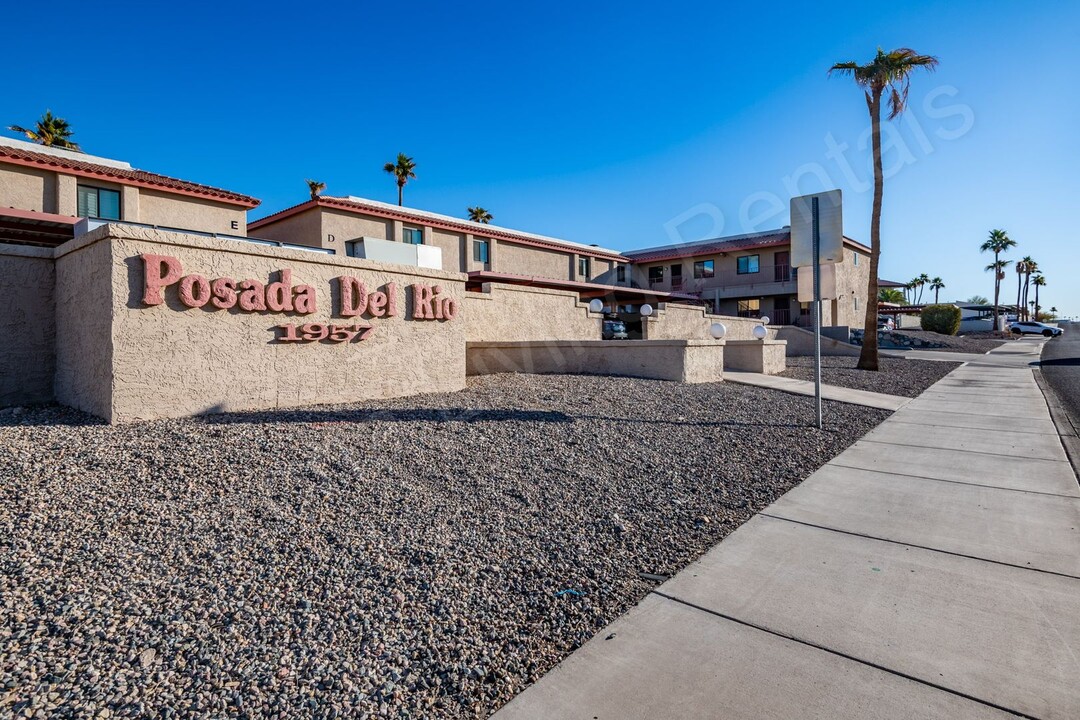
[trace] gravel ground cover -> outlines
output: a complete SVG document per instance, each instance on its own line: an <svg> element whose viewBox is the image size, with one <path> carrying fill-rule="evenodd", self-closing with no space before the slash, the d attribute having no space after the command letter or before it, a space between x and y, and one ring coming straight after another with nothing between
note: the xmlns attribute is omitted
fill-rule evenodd
<svg viewBox="0 0 1080 720"><path fill-rule="evenodd" d="M485 717L645 595L654 584L639 572L669 576L889 415L883 411L829 402L826 432L812 430L812 399L746 386L680 384L620 378L500 375L471 379L465 392L339 406L164 421L112 428L69 409L48 407L0 413L0 717L315 717Z"/></svg>
<svg viewBox="0 0 1080 720"><path fill-rule="evenodd" d="M957 363L914 359L879 357L879 370L875 372L856 369L858 357L822 356L822 382L827 384L905 397L915 397L961 364ZM780 376L810 381L814 381L814 358L810 356L787 357L787 368Z"/></svg>
<svg viewBox="0 0 1080 720"><path fill-rule="evenodd" d="M959 336L949 336L922 330L895 330L896 334L901 334L931 342L939 343L945 346L933 349L946 352L985 353L1013 340L1008 336L998 335L989 332L979 333L970 333Z"/></svg>

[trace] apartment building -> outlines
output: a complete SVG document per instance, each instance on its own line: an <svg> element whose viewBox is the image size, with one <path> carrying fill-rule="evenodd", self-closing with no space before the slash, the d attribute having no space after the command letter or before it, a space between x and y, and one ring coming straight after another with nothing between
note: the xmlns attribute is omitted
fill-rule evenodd
<svg viewBox="0 0 1080 720"><path fill-rule="evenodd" d="M247 211L259 205L258 199L238 193L133 168L129 163L69 150L43 146L8 138L0 138L0 242L54 246L72 237L74 223L80 218L110 220L239 236L246 235Z"/></svg>
<svg viewBox="0 0 1080 720"><path fill-rule="evenodd" d="M684 293L706 302L716 314L756 318L768 316L773 324L812 325L810 303L799 303L797 269L790 266L790 227L781 229L629 251L622 253L632 265L632 284L661 291ZM869 269L870 248L846 237L844 261L836 265L837 298L823 303L823 325L861 326L864 318Z"/></svg>

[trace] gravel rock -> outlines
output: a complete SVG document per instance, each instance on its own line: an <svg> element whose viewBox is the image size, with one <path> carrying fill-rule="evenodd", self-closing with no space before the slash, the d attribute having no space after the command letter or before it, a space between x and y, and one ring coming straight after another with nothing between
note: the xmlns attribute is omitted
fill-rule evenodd
<svg viewBox="0 0 1080 720"><path fill-rule="evenodd" d="M913 339L937 345L934 349L947 352L980 353L985 353L1013 340L1009 335L995 333L969 333L964 335L950 336L927 331L906 329L893 331L894 334L906 336Z"/></svg>
<svg viewBox="0 0 1080 720"><path fill-rule="evenodd" d="M822 356L822 382L826 384L905 397L915 397L961 364L959 363L899 358L879 357L879 371L857 370L858 357ZM814 381L814 358L809 356L787 357L787 368L780 376L810 381Z"/></svg>
<svg viewBox="0 0 1080 720"><path fill-rule="evenodd" d="M640 576L674 573L887 416L884 411L828 402L824 433L811 429L813 399L739 385L689 385L622 378L501 375L470 379L467 391L340 406L218 415L110 428L72 410L51 405L0 416L0 716L133 717L480 717L487 716L644 596L655 583Z"/></svg>

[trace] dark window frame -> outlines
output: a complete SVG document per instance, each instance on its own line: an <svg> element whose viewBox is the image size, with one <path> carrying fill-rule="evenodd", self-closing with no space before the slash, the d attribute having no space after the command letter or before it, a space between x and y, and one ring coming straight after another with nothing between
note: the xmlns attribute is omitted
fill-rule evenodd
<svg viewBox="0 0 1080 720"><path fill-rule="evenodd" d="M749 255L741 256L736 259L737 267L737 274L756 274L760 272L760 255L754 254L756 255ZM753 269L751 271L750 267L751 259L754 263ZM745 262L745 270L744 267L744 260Z"/></svg>
<svg viewBox="0 0 1080 720"><path fill-rule="evenodd" d="M713 259L707 260L695 261L693 268L693 275L695 279L706 279L715 277L715 264Z"/></svg>
<svg viewBox="0 0 1080 720"><path fill-rule="evenodd" d="M648 268L648 282L651 287L651 285L662 284L664 281L664 266L661 265Z"/></svg>
<svg viewBox="0 0 1080 720"><path fill-rule="evenodd" d="M761 309L761 302L760 298L747 298L738 300L737 309L737 315L740 317L750 317L748 318L760 317ZM756 307L751 307L751 303L756 304Z"/></svg>
<svg viewBox="0 0 1080 720"><path fill-rule="evenodd" d="M122 220L123 212L123 198L121 190L86 184L77 183L77 207L78 205L79 195L83 190L92 191L96 194L96 203L98 212L92 215L88 212L86 215L78 214L78 206L77 213L79 217L87 217L92 219L111 220ZM101 214L101 192L112 193L116 195L116 217L108 217Z"/></svg>
<svg viewBox="0 0 1080 720"><path fill-rule="evenodd" d="M402 239L403 243L413 245L424 245L424 233L422 228L417 228L404 226L402 230ZM409 239L411 237L417 237L420 239L416 242Z"/></svg>
<svg viewBox="0 0 1080 720"><path fill-rule="evenodd" d="M591 259L587 256L578 256L578 266L577 264L578 275L586 278L590 278L591 268Z"/></svg>
<svg viewBox="0 0 1080 720"><path fill-rule="evenodd" d="M475 262L479 262L485 265L490 264L490 241L485 239L474 239L473 244L473 258Z"/></svg>

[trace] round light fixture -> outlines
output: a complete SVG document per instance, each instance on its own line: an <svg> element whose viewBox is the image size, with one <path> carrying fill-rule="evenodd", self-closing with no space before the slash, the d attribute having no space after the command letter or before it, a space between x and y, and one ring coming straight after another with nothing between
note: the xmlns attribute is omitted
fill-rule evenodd
<svg viewBox="0 0 1080 720"><path fill-rule="evenodd" d="M753 336L757 339L764 340L767 336L768 332L764 325L755 325L752 331Z"/></svg>
<svg viewBox="0 0 1080 720"><path fill-rule="evenodd" d="M710 324L710 335L715 339L722 339L726 334L726 328L724 324L719 322Z"/></svg>
<svg viewBox="0 0 1080 720"><path fill-rule="evenodd" d="M589 307L590 311L595 313L599 313L603 311L604 307L603 301L598 298L590 300Z"/></svg>
<svg viewBox="0 0 1080 720"><path fill-rule="evenodd" d="M643 304L640 308L640 314L644 317L648 317L652 315L653 311L653 307L648 304Z"/></svg>
<svg viewBox="0 0 1080 720"><path fill-rule="evenodd" d="M763 325L768 325L770 322L770 317L768 316L764 316L760 318L760 319Z"/></svg>

